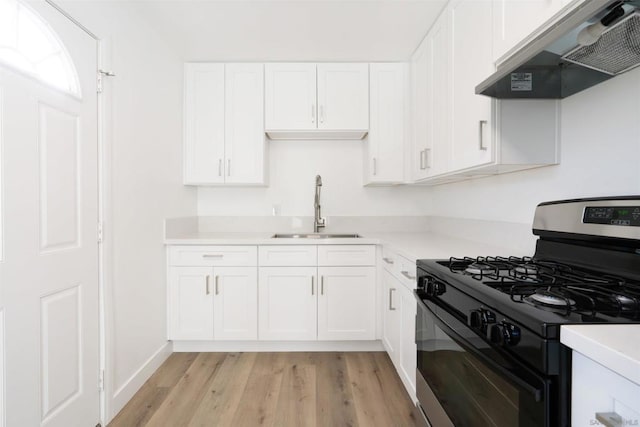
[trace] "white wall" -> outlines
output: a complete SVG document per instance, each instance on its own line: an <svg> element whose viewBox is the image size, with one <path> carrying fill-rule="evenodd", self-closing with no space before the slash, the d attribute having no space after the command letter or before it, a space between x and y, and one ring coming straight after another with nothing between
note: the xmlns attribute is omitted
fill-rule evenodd
<svg viewBox="0 0 640 427"><path fill-rule="evenodd" d="M108 281L107 286L107 399L108 421L135 392L166 354L165 257L163 242L163 220L167 217L194 215L196 211L196 193L194 189L183 187L181 181L182 100L182 60L123 2L66 2L61 5L82 23L108 42L106 56L110 63L106 66L118 75L107 83L105 95L111 106L108 112L111 122L108 128L109 198L111 208L106 219Z"/></svg>
<svg viewBox="0 0 640 427"><path fill-rule="evenodd" d="M539 202L561 199L583 197L640 194L640 68L562 100L561 141L561 164L556 166L434 187L432 191L429 209L431 215L481 219L531 224L536 206Z"/></svg>
<svg viewBox="0 0 640 427"><path fill-rule="evenodd" d="M260 188L233 188L203 187L198 190L198 214L202 216L215 215L259 216L272 214L272 208L274 204L279 206L279 213L284 216L313 216L315 175L321 174L323 183L321 198L323 216L361 216L420 215L425 215L428 189L421 187L363 187L363 140L345 141L268 141L269 186Z"/></svg>

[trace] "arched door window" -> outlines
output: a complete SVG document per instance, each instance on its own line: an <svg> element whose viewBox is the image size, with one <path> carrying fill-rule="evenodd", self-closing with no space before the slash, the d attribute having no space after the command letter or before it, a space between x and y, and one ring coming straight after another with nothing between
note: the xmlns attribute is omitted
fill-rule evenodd
<svg viewBox="0 0 640 427"><path fill-rule="evenodd" d="M46 22L27 6L18 0L0 0L0 63L24 73L60 90L79 96L81 95L79 82L76 71L70 56L57 36Z"/></svg>

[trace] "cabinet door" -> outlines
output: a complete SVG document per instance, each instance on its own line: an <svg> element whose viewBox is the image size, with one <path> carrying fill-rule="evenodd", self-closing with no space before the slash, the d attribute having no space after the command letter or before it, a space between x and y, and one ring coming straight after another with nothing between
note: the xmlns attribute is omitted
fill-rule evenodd
<svg viewBox="0 0 640 427"><path fill-rule="evenodd" d="M343 63L329 64L317 64L318 84L318 128L329 130L367 130L369 126L369 64L347 64Z"/></svg>
<svg viewBox="0 0 640 427"><path fill-rule="evenodd" d="M317 128L316 76L316 64L303 63L265 64L265 102L266 130L309 130Z"/></svg>
<svg viewBox="0 0 640 427"><path fill-rule="evenodd" d="M399 183L404 181L404 165L405 131L404 127L405 113L405 96L406 92L405 77L407 73L405 64L400 63L379 63L370 65L370 127L367 139L367 156L365 166L365 183Z"/></svg>
<svg viewBox="0 0 640 427"><path fill-rule="evenodd" d="M398 288L402 285L387 271L383 269L382 274L383 302L382 308L383 312L383 344L391 360L397 368L400 351L400 335L401 321L398 298Z"/></svg>
<svg viewBox="0 0 640 427"><path fill-rule="evenodd" d="M567 1L561 0L492 0L494 13L493 24L493 53L492 57L495 62L521 41L543 24L562 8Z"/></svg>
<svg viewBox="0 0 640 427"><path fill-rule="evenodd" d="M417 356L417 350L415 338L417 306L416 300L412 292L404 286L398 286L398 303L400 307L400 323L399 356L398 371L402 381L412 399L416 400L416 378Z"/></svg>
<svg viewBox="0 0 640 427"><path fill-rule="evenodd" d="M214 336L216 340L257 340L257 335L258 292L257 285L257 267L220 267L214 269Z"/></svg>
<svg viewBox="0 0 640 427"><path fill-rule="evenodd" d="M451 137L452 157L451 170L459 170L492 162L494 145L492 135L492 106L494 101L488 97L475 94L475 86L494 71L492 59L492 11L490 2L473 0L455 0L449 4L449 29L452 46L450 51L451 101Z"/></svg>
<svg viewBox="0 0 640 427"><path fill-rule="evenodd" d="M317 267L264 267L259 269L259 340L317 340Z"/></svg>
<svg viewBox="0 0 640 427"><path fill-rule="evenodd" d="M193 64L185 64L183 159L183 178L185 184L212 184L224 182L223 163L224 159L225 119L225 81L223 64Z"/></svg>
<svg viewBox="0 0 640 427"><path fill-rule="evenodd" d="M320 280L320 285L318 303L318 340L375 340L375 267L319 267L318 272Z"/></svg>
<svg viewBox="0 0 640 427"><path fill-rule="evenodd" d="M169 340L213 340L213 296L212 289L213 269L209 267L171 267L169 271L169 295L168 306Z"/></svg>
<svg viewBox="0 0 640 427"><path fill-rule="evenodd" d="M433 78L431 71L433 67L433 58L432 39L427 35L414 54L411 60L412 96L412 108L413 140L411 154L412 178L417 181L427 177L433 152L433 130L432 126L433 114L432 106L433 90L432 82Z"/></svg>
<svg viewBox="0 0 640 427"><path fill-rule="evenodd" d="M226 90L225 99L225 152L226 156L225 169L225 182L233 184L265 184L265 148L264 109L264 64L225 64L225 86Z"/></svg>
<svg viewBox="0 0 640 427"><path fill-rule="evenodd" d="M426 152L425 164L427 165L427 176L432 176L447 172L450 168L450 115L449 108L450 102L449 98L450 94L449 89L451 82L449 74L449 66L448 62L450 46L450 38L447 30L448 22L446 14L443 14L433 26L429 36L433 55L432 67L430 71L432 78L429 82L431 86L430 92L434 95L431 98L432 105L430 109L433 114L429 123L432 129L432 152Z"/></svg>

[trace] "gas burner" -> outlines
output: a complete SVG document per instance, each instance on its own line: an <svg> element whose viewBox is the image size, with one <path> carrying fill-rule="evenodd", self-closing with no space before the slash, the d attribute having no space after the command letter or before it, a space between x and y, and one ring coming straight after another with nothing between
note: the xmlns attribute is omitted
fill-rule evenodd
<svg viewBox="0 0 640 427"><path fill-rule="evenodd" d="M473 262L465 268L465 272L472 275L484 275L497 272L497 268L485 263Z"/></svg>
<svg viewBox="0 0 640 427"><path fill-rule="evenodd" d="M538 274L539 272L539 268L537 265L533 264L523 264L517 266L513 268L513 271L519 275L529 276L533 276Z"/></svg>
<svg viewBox="0 0 640 427"><path fill-rule="evenodd" d="M528 297L532 302L544 305L556 307L568 307L573 306L576 304L574 300L554 295L548 292L544 291L537 291Z"/></svg>

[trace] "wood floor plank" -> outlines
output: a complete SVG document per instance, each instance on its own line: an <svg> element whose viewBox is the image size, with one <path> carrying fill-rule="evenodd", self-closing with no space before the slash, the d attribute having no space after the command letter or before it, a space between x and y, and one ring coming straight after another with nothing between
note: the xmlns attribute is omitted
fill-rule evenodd
<svg viewBox="0 0 640 427"><path fill-rule="evenodd" d="M385 397L389 392L389 390L383 390L377 374L377 366L373 357L372 353L346 353L345 358L347 363L348 375L350 379L353 392L357 418L359 425L366 426L388 426L395 425L386 405Z"/></svg>
<svg viewBox="0 0 640 427"><path fill-rule="evenodd" d="M316 412L317 426L337 426L354 427L358 425L355 409L352 390L348 375L348 371L345 358L343 353L315 353L316 364L317 386L317 408Z"/></svg>
<svg viewBox="0 0 640 427"><path fill-rule="evenodd" d="M302 364L295 363L285 367L280 394L276 410L275 423L276 426L299 426L312 427L316 425L316 366L312 364Z"/></svg>
<svg viewBox="0 0 640 427"><path fill-rule="evenodd" d="M393 393L385 393L384 397L386 406L390 413L392 419L396 420L396 426L417 426L416 415L416 409L404 386L387 354L383 352L372 353L375 362L378 368L375 372L378 381L383 390L393 390Z"/></svg>
<svg viewBox="0 0 640 427"><path fill-rule="evenodd" d="M175 427L186 426L190 421L194 411L197 408L204 396L207 385L218 370L228 355L225 353L200 353L193 362L184 375L172 389L170 393L157 411L151 418L147 424L149 426L170 426Z"/></svg>
<svg viewBox="0 0 640 427"><path fill-rule="evenodd" d="M247 383L256 359L257 353L230 353L221 366L219 372L208 385L206 393L195 412L189 424L190 427L201 426L231 426L233 418L241 401Z"/></svg>
<svg viewBox="0 0 640 427"><path fill-rule="evenodd" d="M141 426L145 425L152 416L158 409L170 393L171 389L182 377L193 362L198 354L196 353L173 353L148 380L113 420L109 425L111 427L124 427Z"/></svg>
<svg viewBox="0 0 640 427"><path fill-rule="evenodd" d="M242 427L259 426L270 426L274 425L275 413L282 385L282 381L284 373L284 353L259 353L257 356L244 392L244 397L237 409L232 424L234 426Z"/></svg>
<svg viewBox="0 0 640 427"><path fill-rule="evenodd" d="M284 427L315 426L319 427L332 426L385 426L412 427L416 425L412 402L386 353L343 353L290 353L176 353L171 356L146 383L111 423L112 427L160 426L164 427L197 426L271 426Z"/></svg>

